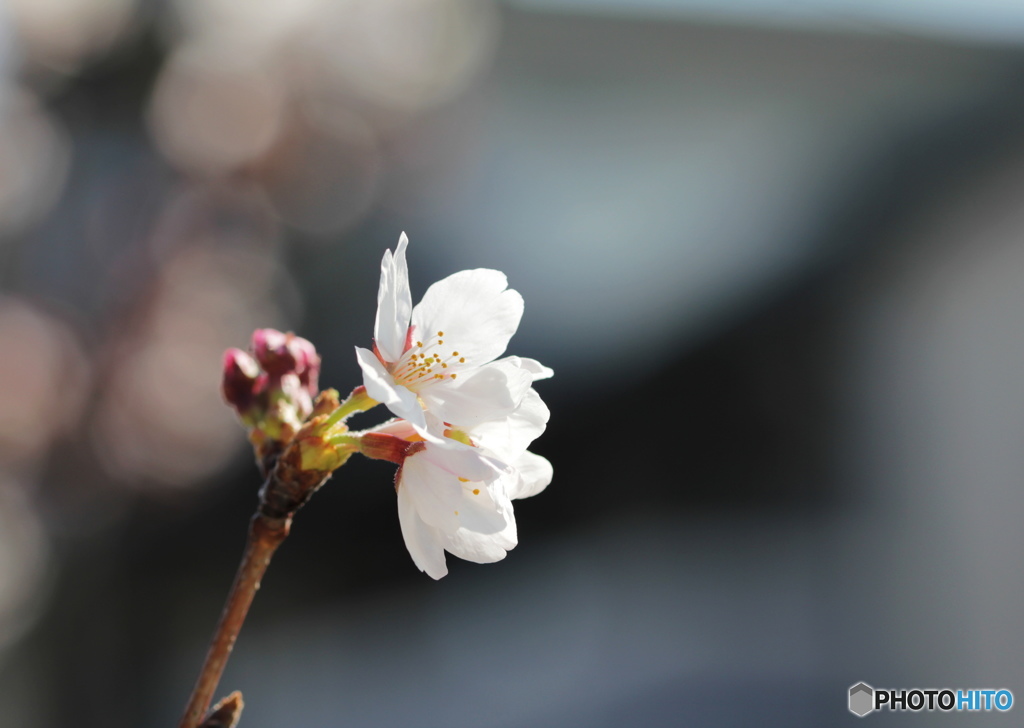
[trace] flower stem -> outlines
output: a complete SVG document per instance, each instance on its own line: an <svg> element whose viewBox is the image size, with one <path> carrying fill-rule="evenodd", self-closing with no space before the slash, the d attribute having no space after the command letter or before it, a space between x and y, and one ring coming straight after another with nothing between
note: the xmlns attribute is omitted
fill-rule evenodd
<svg viewBox="0 0 1024 728"><path fill-rule="evenodd" d="M257 511L251 521L245 550L198 679L185 712L179 724L179 728L197 728L208 710L214 694L251 604L272 556L288 534L291 518L271 518Z"/></svg>
<svg viewBox="0 0 1024 728"><path fill-rule="evenodd" d="M359 386L354 389L346 399L320 426L325 431L337 424L342 422L354 413L368 410L380 403L371 398L366 392L365 386Z"/></svg>

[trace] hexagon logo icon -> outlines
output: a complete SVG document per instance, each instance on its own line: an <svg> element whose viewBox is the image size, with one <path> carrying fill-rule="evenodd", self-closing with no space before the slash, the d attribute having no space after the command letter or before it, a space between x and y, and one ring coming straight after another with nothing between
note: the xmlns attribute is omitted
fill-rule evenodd
<svg viewBox="0 0 1024 728"><path fill-rule="evenodd" d="M873 688L865 683L861 682L849 688L849 710L859 717L864 717L873 710Z"/></svg>

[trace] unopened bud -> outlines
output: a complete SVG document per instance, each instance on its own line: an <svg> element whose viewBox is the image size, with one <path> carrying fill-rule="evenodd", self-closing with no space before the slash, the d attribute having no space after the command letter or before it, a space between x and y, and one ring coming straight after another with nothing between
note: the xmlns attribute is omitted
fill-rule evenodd
<svg viewBox="0 0 1024 728"><path fill-rule="evenodd" d="M284 374L295 371L297 362L294 354L289 344L289 338L294 338L294 334L288 334L272 329L259 329L253 332L251 343L254 356L261 367L273 377L278 377Z"/></svg>
<svg viewBox="0 0 1024 728"><path fill-rule="evenodd" d="M285 333L272 329L259 329L254 332L251 343L253 352L258 363L272 378L280 378L290 374L295 374L303 387L308 393L310 398L314 398L319 391L318 382L321 360L313 344L307 340L290 333Z"/></svg>
<svg viewBox="0 0 1024 728"><path fill-rule="evenodd" d="M239 414L257 451L257 458L266 471L272 466L271 460L276 458L314 412L314 400L319 397L318 380L321 360L312 343L291 333L285 333L272 329L260 329L253 332L250 354L232 348L225 353L223 382L222 387L225 399ZM337 393L332 390L335 404L332 409L337 409Z"/></svg>
<svg viewBox="0 0 1024 728"><path fill-rule="evenodd" d="M312 343L302 337L293 337L289 344L296 361L295 372L311 397L315 397L319 391L318 382L321 365L321 359Z"/></svg>
<svg viewBox="0 0 1024 728"><path fill-rule="evenodd" d="M223 362L222 391L224 399L243 417L248 416L257 405L259 396L266 388L268 378L260 370L259 366L252 356L236 348L225 351Z"/></svg>
<svg viewBox="0 0 1024 728"><path fill-rule="evenodd" d="M294 408L294 414L298 421L304 420L313 412L313 400L308 390L303 386L299 377L291 372L281 377L277 387L284 396L286 401Z"/></svg>

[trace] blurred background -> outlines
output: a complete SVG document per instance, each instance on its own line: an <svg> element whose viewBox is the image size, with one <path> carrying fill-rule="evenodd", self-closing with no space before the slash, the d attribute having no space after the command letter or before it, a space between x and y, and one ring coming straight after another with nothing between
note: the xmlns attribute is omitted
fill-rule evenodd
<svg viewBox="0 0 1024 728"><path fill-rule="evenodd" d="M242 728L357 726L852 726L845 691L860 680L878 687L1010 688L1023 700L1024 423L1024 5L1018 2L788 0L7 0L0 10L0 726L19 728L176 726L240 554L260 482L242 431L218 396L221 353L263 326L293 330L315 342L324 357L322 384L346 391L360 382L352 347L370 343L380 256L407 230L414 299L433 281L461 268L498 267L526 299L526 314L510 351L551 364L557 377L537 385L553 412L548 431L533 448L554 462L555 480L544 494L516 505L521 543L501 565L480 566L449 559L450 575L437 583L417 571L402 545L388 463L352 461L311 501L268 573L219 692L245 691ZM930 719L881 714L868 719L883 726ZM971 724L1004 722L1010 716L983 714Z"/></svg>

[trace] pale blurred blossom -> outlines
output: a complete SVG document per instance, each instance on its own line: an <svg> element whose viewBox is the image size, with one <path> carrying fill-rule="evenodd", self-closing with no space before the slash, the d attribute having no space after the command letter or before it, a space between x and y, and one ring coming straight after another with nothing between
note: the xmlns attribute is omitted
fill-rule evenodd
<svg viewBox="0 0 1024 728"><path fill-rule="evenodd" d="M167 17L166 37L173 50L160 73L148 111L150 128L159 149L174 166L191 173L223 177L240 173L264 187L279 218L294 227L321 235L335 235L361 222L377 203L396 163L385 153L420 115L453 99L484 74L496 49L499 23L496 6L488 0L257 0L249 4L225 0L174 0Z"/></svg>
<svg viewBox="0 0 1024 728"><path fill-rule="evenodd" d="M174 52L161 72L155 88L149 111L149 123L157 144L171 162L189 171L211 174L225 174L263 155L277 138L284 118L287 97L282 78L269 68L251 63L246 59L236 60L224 53L209 47L185 46Z"/></svg>
<svg viewBox="0 0 1024 728"><path fill-rule="evenodd" d="M276 323L282 318L267 292L282 273L276 261L265 253L216 248L212 243L181 251L164 266L150 309L114 352L110 378L97 409L92 443L108 472L129 483L189 486L221 469L234 454L241 439L229 413L218 396L223 342L242 339L259 324Z"/></svg>
<svg viewBox="0 0 1024 728"><path fill-rule="evenodd" d="M241 55L258 63L272 62L325 70L315 78L318 85L336 86L369 102L409 112L430 108L452 97L477 77L490 59L497 41L498 13L491 0L256 0L248 4L227 0L176 0L172 7L177 43L184 45L198 43L222 49L226 56Z"/></svg>
<svg viewBox="0 0 1024 728"><path fill-rule="evenodd" d="M316 22L311 47L320 59L325 75L322 82L337 86L370 103L384 108L413 113L437 106L462 91L486 69L497 43L498 15L493 3L474 0L346 0L332 4L331 11Z"/></svg>
<svg viewBox="0 0 1024 728"><path fill-rule="evenodd" d="M385 175L385 165L377 133L360 115L341 108L336 110L329 122L318 123L307 116L294 120L289 133L265 162L262 170L264 187L276 212L282 220L297 228L323 234L337 234L359 222L369 211L378 198Z"/></svg>
<svg viewBox="0 0 1024 728"><path fill-rule="evenodd" d="M332 6L331 0L252 0L246 3L235 0L172 0L172 22L184 43L197 43L214 45L229 53L241 53L260 62L281 51L283 47L302 35Z"/></svg>
<svg viewBox="0 0 1024 728"><path fill-rule="evenodd" d="M135 0L7 0L7 13L20 42L21 50L28 60L64 71L74 70L85 60L109 49L130 29L136 8Z"/></svg>
<svg viewBox="0 0 1024 728"><path fill-rule="evenodd" d="M5 344L0 351L0 466L18 469L29 467L44 454L58 436L68 433L78 426L89 387L90 367L76 338L69 328L59 320L15 298L0 299L0 338Z"/></svg>

